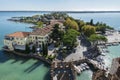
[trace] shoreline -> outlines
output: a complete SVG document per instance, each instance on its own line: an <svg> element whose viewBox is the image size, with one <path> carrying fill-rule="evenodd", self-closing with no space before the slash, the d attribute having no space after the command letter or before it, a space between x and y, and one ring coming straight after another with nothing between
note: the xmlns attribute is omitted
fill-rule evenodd
<svg viewBox="0 0 120 80"><path fill-rule="evenodd" d="M49 61L37 55L28 55L28 54L22 54L23 53L15 52L15 51L10 51L11 50L6 49L2 51L8 52L8 55L9 53L13 53L14 55L17 55L21 57L33 58L33 59L41 60L43 63L46 63L49 64L50 66L52 66L54 62ZM102 70L98 68L97 65L91 62L90 60L84 59L83 60L79 60L79 61L73 61L73 62L57 62L58 65L59 63L71 63L72 65L78 65L78 64L87 63L90 68L90 69L92 72L96 72L97 70ZM77 75L77 71L74 71L74 73L73 74L75 79L74 80L76 80L77 76L79 76ZM58 66L57 68L54 67L50 67L50 70L52 69L52 71L54 71L54 69L57 69L58 68L58 69L60 69L60 66ZM50 72L50 74L53 74L54 72ZM71 67L74 70L74 67ZM53 80L52 78L51 80ZM85 70L85 71L87 71ZM76 73L74 74L74 73ZM51 75L51 76L53 76ZM81 73L82 74L82 73Z"/></svg>
<svg viewBox="0 0 120 80"><path fill-rule="evenodd" d="M41 60L41 61L46 63L50 65L52 62L49 60L37 55L28 54L18 53L20 52L11 51L7 49L4 49L1 51L5 52L12 53L19 56L24 57L31 58L39 60Z"/></svg>

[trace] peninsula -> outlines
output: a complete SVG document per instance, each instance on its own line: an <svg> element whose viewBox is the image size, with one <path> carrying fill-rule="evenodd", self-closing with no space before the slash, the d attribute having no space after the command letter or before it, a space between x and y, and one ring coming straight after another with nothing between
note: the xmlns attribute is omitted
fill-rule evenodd
<svg viewBox="0 0 120 80"><path fill-rule="evenodd" d="M111 73L108 68L109 67L104 66L104 63L100 55L104 55L102 53L104 48L111 45L117 45L120 43L120 39L117 37L115 37L116 33L120 37L120 33L113 28L106 24L101 22L94 23L93 19L92 19L88 22L82 21L84 20L75 19L63 12L55 12L53 13L41 15L37 15L25 17L12 17L11 19L7 19L10 21L26 23L34 24L35 25L29 28L33 28L32 32L25 32L21 31L8 34L5 35L4 40L4 45L3 50L20 56L34 58L40 60L47 63L51 66L50 70L51 80L76 80L76 75L79 75L83 72L81 71L90 70L97 74L97 73L101 72L105 77L105 78L109 77L104 74L105 73L111 74ZM95 78L96 74L93 74L93 80L100 80L97 78ZM110 36L114 36L114 39L111 39ZM113 71L113 68L109 69ZM110 51L105 51L108 52ZM109 79L112 80L114 79Z"/></svg>

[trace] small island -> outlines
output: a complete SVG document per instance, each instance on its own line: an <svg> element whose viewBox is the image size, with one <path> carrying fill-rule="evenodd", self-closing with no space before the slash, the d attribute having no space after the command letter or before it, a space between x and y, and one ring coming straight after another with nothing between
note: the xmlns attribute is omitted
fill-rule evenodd
<svg viewBox="0 0 120 80"><path fill-rule="evenodd" d="M120 36L119 31L114 30L112 27L104 23L100 22L94 23L93 19L92 19L88 22L82 21L84 20L75 19L63 12L56 12L54 13L47 14L41 15L35 15L31 17L12 17L11 19L7 19L10 21L34 24L34 26L30 27L34 30L31 32L13 32L15 33L5 35L4 40L4 45L3 50L8 52L17 55L24 57L34 58L42 61L49 64L51 66L50 70L51 80L76 80L76 75L78 74L79 75L84 71L89 69L93 71L93 76L97 75L94 75L100 72L103 74L108 73L109 75L113 75L109 73L108 69L109 68L104 66L104 62L102 62L102 58L98 57L105 54L102 54L103 48L107 48L107 46L114 45L118 45L120 42L120 37L115 37L117 36L116 35ZM93 80L99 80L94 78L96 77L93 77ZM111 39L111 37L112 36L115 38ZM109 79L104 79L107 80Z"/></svg>

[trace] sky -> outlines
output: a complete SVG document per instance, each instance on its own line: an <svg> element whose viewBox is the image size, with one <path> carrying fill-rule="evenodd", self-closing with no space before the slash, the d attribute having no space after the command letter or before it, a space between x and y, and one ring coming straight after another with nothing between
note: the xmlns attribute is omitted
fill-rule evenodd
<svg viewBox="0 0 120 80"><path fill-rule="evenodd" d="M17 11L21 10L36 11L115 11L119 10L120 12L120 0L0 0L0 11L14 11L18 10Z"/></svg>

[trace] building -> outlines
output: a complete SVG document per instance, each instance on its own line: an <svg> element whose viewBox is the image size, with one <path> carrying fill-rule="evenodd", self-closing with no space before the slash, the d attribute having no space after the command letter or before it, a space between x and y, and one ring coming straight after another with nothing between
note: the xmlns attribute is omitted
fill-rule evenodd
<svg viewBox="0 0 120 80"><path fill-rule="evenodd" d="M34 44L38 44L38 45L40 48L43 42L46 43L49 41L49 36L52 31L53 27L52 29L52 26L47 26L47 27L35 29L34 31L30 33L29 40L29 42Z"/></svg>
<svg viewBox="0 0 120 80"><path fill-rule="evenodd" d="M42 46L43 41L45 43L46 43L50 42L50 38L49 35L50 35L55 24L59 24L59 28L60 26L62 30L63 23L57 21L53 21L50 23L51 24L47 26L42 28L37 28L32 31L33 32L17 32L10 34L6 35L4 39L4 43L5 47L6 47L11 50L17 49L21 50L25 50L25 46L27 43L32 45L30 45L31 50L33 45L34 45L38 48L41 48Z"/></svg>
<svg viewBox="0 0 120 80"><path fill-rule="evenodd" d="M5 47L6 47L11 50L17 49L24 50L25 50L25 46L28 42L29 44L28 39L30 32L16 32L11 34L6 35L4 39L4 43Z"/></svg>

